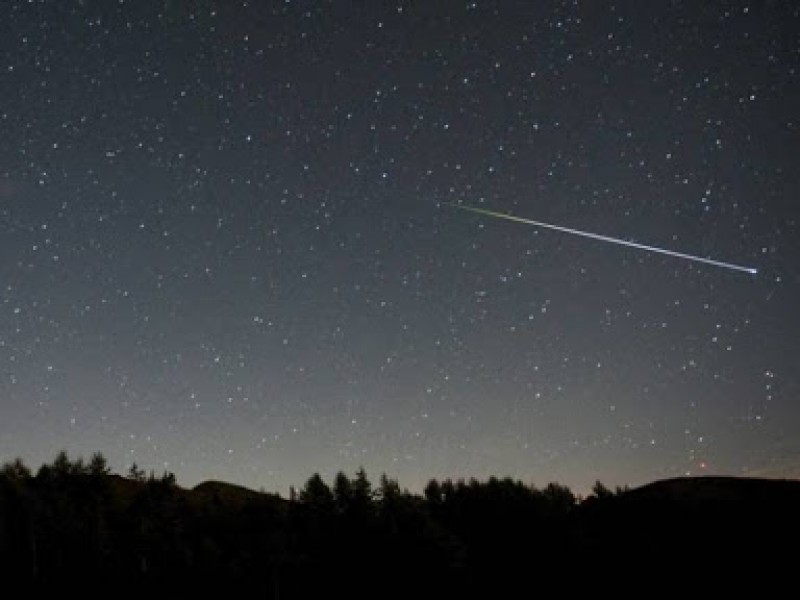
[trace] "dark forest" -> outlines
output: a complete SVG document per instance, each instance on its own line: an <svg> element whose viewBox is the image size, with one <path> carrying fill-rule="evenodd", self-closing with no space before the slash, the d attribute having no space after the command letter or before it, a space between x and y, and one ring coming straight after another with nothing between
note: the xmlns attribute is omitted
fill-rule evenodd
<svg viewBox="0 0 800 600"><path fill-rule="evenodd" d="M529 593L558 584L573 589L587 584L581 577L564 581L564 572L623 576L622 572L657 575L674 567L700 570L707 564L746 562L750 571L786 555L780 549L800 534L800 482L710 477L661 481L638 489L609 489L598 481L588 498L577 497L569 488L553 483L541 488L510 479L429 481L422 495L409 493L384 474L374 485L362 468L351 477L340 471L329 485L316 473L288 499L221 482L205 482L188 491L178 486L173 473L147 473L134 464L125 477L113 474L99 452L86 461L61 454L34 474L20 459L4 465L0 474L0 566L18 582L49 590L103 591L124 581L124 591L141 593L235 590L267 598L299 598L332 593L344 597L493 597L500 593Z"/></svg>

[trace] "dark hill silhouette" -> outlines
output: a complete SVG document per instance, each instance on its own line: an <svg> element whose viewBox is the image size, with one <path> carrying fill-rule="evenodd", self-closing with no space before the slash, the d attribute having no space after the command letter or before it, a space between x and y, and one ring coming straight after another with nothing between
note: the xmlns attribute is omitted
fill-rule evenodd
<svg viewBox="0 0 800 600"><path fill-rule="evenodd" d="M211 502L217 502L234 509L243 507L250 503L260 501L271 501L279 503L283 500L277 495L258 492L242 486L219 481L207 481L197 485L191 490L190 497L200 504Z"/></svg>
<svg viewBox="0 0 800 600"><path fill-rule="evenodd" d="M339 472L331 487L316 474L290 499L214 480L189 489L180 488L170 473L144 475L134 464L127 478L111 474L98 454L88 464L60 454L52 464L43 465L34 476L19 460L0 470L0 570L21 585L52 592L74 589L85 595L124 587L124 593L162 597L171 593L208 595L217 585L226 597L237 591L268 598L303 598L347 592L347 598L474 597L529 596L533 579L538 592L568 581L572 593L597 581L633 576L663 579L688 570L696 575L704 565L724 565L728 573L774 576L795 554L787 551L800 537L800 482L711 477L664 480L631 490L610 491L599 483L587 500L577 499L568 488L553 483L541 489L509 479L430 481L422 496L408 493L384 475L375 488L362 469L352 478Z"/></svg>
<svg viewBox="0 0 800 600"><path fill-rule="evenodd" d="M707 476L705 477L684 477L658 481L645 485L630 491L629 496L640 498L672 498L681 501L710 501L755 502L774 500L781 497L792 496L800 493L800 481L733 477Z"/></svg>
<svg viewBox="0 0 800 600"><path fill-rule="evenodd" d="M592 565L600 570L607 570L613 565L623 564L638 573L661 579L682 565L686 573L724 579L723 574L735 574L742 583L753 576L768 576L772 582L793 560L793 553L787 552L800 538L800 482L796 481L717 477L696 477L659 481L604 499L588 498L574 514L572 534L579 552L603 557Z"/></svg>

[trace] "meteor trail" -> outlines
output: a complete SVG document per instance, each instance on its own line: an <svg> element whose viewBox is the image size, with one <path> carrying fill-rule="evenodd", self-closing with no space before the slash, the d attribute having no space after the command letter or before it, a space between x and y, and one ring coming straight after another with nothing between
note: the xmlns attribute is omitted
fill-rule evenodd
<svg viewBox="0 0 800 600"><path fill-rule="evenodd" d="M687 254L658 247L652 246L612 237L574 229L551 224L475 207L444 202L445 205L474 213L508 220L540 227L602 241L630 247L651 252L658 253L697 262L733 270L754 274L759 271L755 268L747 267L726 262Z"/></svg>

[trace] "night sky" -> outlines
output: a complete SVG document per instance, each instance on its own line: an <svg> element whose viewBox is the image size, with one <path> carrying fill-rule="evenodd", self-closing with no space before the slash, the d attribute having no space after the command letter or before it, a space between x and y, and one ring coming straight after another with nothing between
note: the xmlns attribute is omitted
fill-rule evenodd
<svg viewBox="0 0 800 600"><path fill-rule="evenodd" d="M385 472L416 490L430 477L511 476L540 484L556 479L582 492L597 479L616 486L687 474L800 476L800 9L794 2L456 2L13 0L3 2L0 37L0 460L20 456L35 467L63 448L73 455L102 451L119 473L135 461L144 469L171 470L185 486L213 477L285 494L315 471ZM463 204L757 268L755 275L595 241L454 208L446 203Z"/></svg>

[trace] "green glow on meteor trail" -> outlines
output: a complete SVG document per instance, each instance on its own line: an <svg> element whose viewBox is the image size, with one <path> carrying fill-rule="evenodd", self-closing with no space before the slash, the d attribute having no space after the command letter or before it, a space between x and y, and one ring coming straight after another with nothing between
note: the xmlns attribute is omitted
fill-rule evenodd
<svg viewBox="0 0 800 600"><path fill-rule="evenodd" d="M663 248L598 234L510 215L476 207L444 202L442 204L455 208L487 216L499 218L540 227L597 240L662 254L701 263L756 275L758 271L756 268L748 267L713 259L688 254Z"/></svg>

